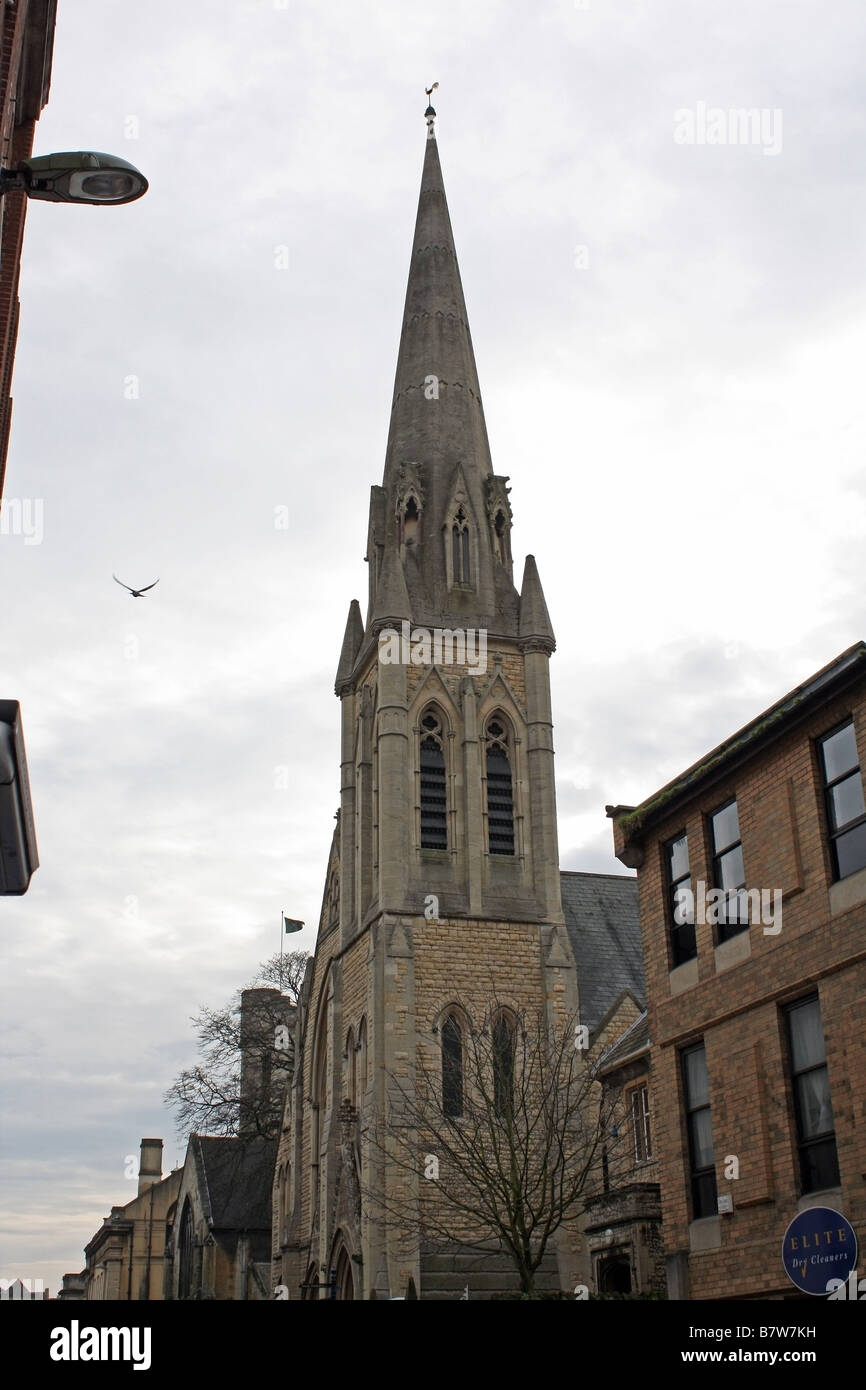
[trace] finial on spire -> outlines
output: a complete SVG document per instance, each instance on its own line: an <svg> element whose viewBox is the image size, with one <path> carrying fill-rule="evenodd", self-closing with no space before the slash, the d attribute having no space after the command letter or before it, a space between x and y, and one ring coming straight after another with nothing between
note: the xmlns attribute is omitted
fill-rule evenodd
<svg viewBox="0 0 866 1390"><path fill-rule="evenodd" d="M425 93L428 97L428 106L425 112L425 118L427 122L428 132L428 138L432 138L434 133L434 121L436 116L436 112L429 100L434 90L438 89L439 83L435 81L430 88L425 89Z"/></svg>

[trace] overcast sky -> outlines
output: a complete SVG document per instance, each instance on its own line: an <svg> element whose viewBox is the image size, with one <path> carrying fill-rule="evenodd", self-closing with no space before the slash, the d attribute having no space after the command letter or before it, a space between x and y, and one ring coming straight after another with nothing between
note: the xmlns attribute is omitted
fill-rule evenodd
<svg viewBox="0 0 866 1390"><path fill-rule="evenodd" d="M637 802L866 633L863 601L866 146L862 0L730 0L723 6L685 0L361 5L343 0L60 1L50 101L37 128L36 150L113 150L142 168L151 184L143 200L115 210L32 203L28 212L6 497L42 503L41 539L0 534L0 696L21 701L41 861L27 896L2 903L2 1276L43 1277L53 1293L111 1207L135 1195L123 1165L144 1134L165 1136L167 1168L183 1156L162 1092L196 1053L189 1018L202 1003L222 1004L278 946L281 910L310 924L298 943L312 949L339 789L339 709L332 687L349 599L365 601L368 488L380 480L424 144L424 87L438 79L439 144L497 473L511 475L516 577L535 553L559 645L552 665L561 866L619 873L604 803ZM765 110L765 139L728 145L700 143L702 108ZM131 585L160 584L137 602L112 582L112 570Z"/></svg>

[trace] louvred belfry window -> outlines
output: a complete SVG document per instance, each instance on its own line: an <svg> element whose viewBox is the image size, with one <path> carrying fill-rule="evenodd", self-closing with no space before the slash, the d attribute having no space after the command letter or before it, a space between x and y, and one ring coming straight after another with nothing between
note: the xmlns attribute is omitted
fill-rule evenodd
<svg viewBox="0 0 866 1390"><path fill-rule="evenodd" d="M509 754L507 733L503 722L493 718L487 728L486 767L489 853L510 856L514 854L514 816L511 762Z"/></svg>
<svg viewBox="0 0 866 1390"><path fill-rule="evenodd" d="M420 767L420 843L422 849L447 850L447 811L445 762L441 721L434 712L428 710L421 722Z"/></svg>

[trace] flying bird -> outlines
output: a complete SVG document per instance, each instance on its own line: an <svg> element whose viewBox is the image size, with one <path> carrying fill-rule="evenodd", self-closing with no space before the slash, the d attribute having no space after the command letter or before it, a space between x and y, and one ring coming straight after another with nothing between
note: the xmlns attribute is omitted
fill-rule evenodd
<svg viewBox="0 0 866 1390"><path fill-rule="evenodd" d="M121 581L113 574L115 581L130 592L133 597L136 598L144 596L148 590L152 589L159 582L159 578L151 584L140 589L136 590L125 584Z"/></svg>

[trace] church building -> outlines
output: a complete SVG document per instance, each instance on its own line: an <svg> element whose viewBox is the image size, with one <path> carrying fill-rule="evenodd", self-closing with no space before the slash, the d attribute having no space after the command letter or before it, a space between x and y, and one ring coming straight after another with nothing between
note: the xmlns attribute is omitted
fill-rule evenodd
<svg viewBox="0 0 866 1390"><path fill-rule="evenodd" d="M514 583L508 479L494 472L435 133L435 111L427 107L427 138L382 482L371 487L366 557L370 571L366 621L356 600L351 602L335 681L342 714L340 802L329 858L316 949L308 964L295 1029L295 1073L285 1103L274 1185L273 1257L277 1297L397 1298L514 1296L517 1278L506 1256L480 1263L458 1248L443 1257L389 1215L389 1193L410 1204L425 1176L393 1161L373 1134L420 1072L441 1075L453 1107L472 1028L505 1036L521 1017L545 1017L554 1028L577 1018L604 1049L641 1017L645 1004L635 879L618 875L559 874L549 665L555 639L535 559L527 555L519 589ZM592 1280L588 1241L560 1231L539 1274L539 1289L571 1290L578 1279Z"/></svg>

